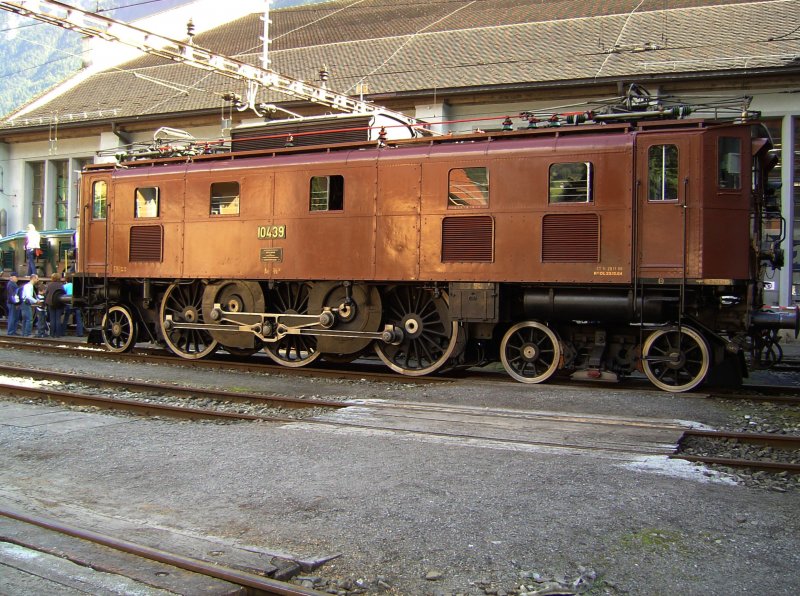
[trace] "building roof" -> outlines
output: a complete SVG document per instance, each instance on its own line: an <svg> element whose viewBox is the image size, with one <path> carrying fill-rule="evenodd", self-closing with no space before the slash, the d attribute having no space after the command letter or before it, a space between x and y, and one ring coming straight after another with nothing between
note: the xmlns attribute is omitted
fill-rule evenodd
<svg viewBox="0 0 800 596"><path fill-rule="evenodd" d="M800 0L556 0L536 2L528 0L339 0L271 11L271 67L287 76L314 82L323 66L330 72L329 86L338 93L355 94L358 82L367 82L369 94L378 98L427 95L435 90L440 97L462 91L543 87L588 82L751 75L800 71L800 37L797 33ZM60 126L111 120L118 121L221 109L225 92L243 93L241 82L152 56L146 56L94 75L22 117L11 116L0 129L18 130L50 124L56 116ZM253 14L194 37L195 45L260 66L263 25L259 14ZM258 101L285 102L287 98L262 92Z"/></svg>

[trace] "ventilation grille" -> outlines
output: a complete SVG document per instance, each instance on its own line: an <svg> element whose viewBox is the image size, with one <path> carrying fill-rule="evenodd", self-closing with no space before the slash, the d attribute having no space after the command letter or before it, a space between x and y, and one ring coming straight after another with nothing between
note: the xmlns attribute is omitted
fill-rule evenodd
<svg viewBox="0 0 800 596"><path fill-rule="evenodd" d="M550 214L544 216L542 227L542 262L597 262L599 258L599 217L595 214Z"/></svg>
<svg viewBox="0 0 800 596"><path fill-rule="evenodd" d="M442 228L442 262L493 262L494 234L494 219L489 216L465 216L463 217L447 217L443 219Z"/></svg>
<svg viewBox="0 0 800 596"><path fill-rule="evenodd" d="M153 225L149 226L135 226L130 229L130 239L129 262L142 261L162 261L163 229L161 225Z"/></svg>
<svg viewBox="0 0 800 596"><path fill-rule="evenodd" d="M328 145L336 143L362 143L369 140L371 116L344 119L333 118L301 120L277 123L270 123L260 126L248 127L240 130L232 129L231 134L232 140L231 147L233 152L264 149L281 149L286 147L288 137L292 136L292 146L297 147L319 145Z"/></svg>

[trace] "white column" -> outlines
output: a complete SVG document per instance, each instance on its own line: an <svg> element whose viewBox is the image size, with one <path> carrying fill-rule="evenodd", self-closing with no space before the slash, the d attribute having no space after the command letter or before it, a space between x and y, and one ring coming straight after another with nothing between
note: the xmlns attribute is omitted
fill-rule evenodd
<svg viewBox="0 0 800 596"><path fill-rule="evenodd" d="M430 129L435 133L442 134L447 134L451 129L450 125L440 123L447 122L450 118L450 106L445 102L440 102L433 104L415 105L415 118L431 123Z"/></svg>
<svg viewBox="0 0 800 596"><path fill-rule="evenodd" d="M790 114L783 116L781 135L782 148L781 153L781 171L782 175L781 198L782 214L786 222L787 230L786 237L783 248L785 253L785 265L780 271L779 302L780 306L790 306L794 304L792 293L794 230L794 182L795 128L795 115Z"/></svg>

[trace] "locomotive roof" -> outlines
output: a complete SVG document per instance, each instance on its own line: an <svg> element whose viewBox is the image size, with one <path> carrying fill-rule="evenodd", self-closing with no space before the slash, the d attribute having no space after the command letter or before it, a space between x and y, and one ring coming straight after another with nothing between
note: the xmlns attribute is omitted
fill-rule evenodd
<svg viewBox="0 0 800 596"><path fill-rule="evenodd" d="M515 90L560 85L567 81L602 82L651 78L734 74L779 73L798 68L799 38L785 35L800 8L800 0L628 0L601 2L566 0L536 3L525 0L405 0L399 4L388 0L337 0L271 11L271 60L275 70L299 79L316 80L319 68L326 64L331 76L329 86L338 92L352 94L359 80L367 81L371 97L379 103L436 91L441 96L495 89ZM94 75L23 116L6 120L0 130L46 127L57 114L60 127L78 126L100 121L142 120L220 110L222 94L237 90L229 79L149 55ZM254 64L260 61L262 25L259 15L251 15L196 36L193 43ZM265 101L286 103L284 96L262 93Z"/></svg>
<svg viewBox="0 0 800 596"><path fill-rule="evenodd" d="M428 147L457 147L463 151L472 146L481 151L486 151L486 144L512 140L544 140L559 137L592 135L591 143L609 145L630 143L629 134L668 129L680 130L685 132L698 131L709 128L742 123L730 121L695 119L680 120L665 120L603 124L586 124L506 131L497 131L391 141L382 146L374 142L347 142L231 152L219 152L200 155L168 157L107 163L88 164L85 168L87 172L118 169L118 174L134 173L140 168L171 165L184 167L188 163L207 163L217 161L236 162L245 167L248 160L255 158L273 158L303 155L312 160L335 160L338 152L378 149L389 151L396 149L424 149ZM749 121L743 124L750 126L756 121ZM626 139L620 139L620 135L625 135Z"/></svg>

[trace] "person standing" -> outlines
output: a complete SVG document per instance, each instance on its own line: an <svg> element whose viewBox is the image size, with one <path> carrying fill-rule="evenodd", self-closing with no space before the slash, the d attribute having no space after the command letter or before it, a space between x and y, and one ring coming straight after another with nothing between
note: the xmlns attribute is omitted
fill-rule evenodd
<svg viewBox="0 0 800 596"><path fill-rule="evenodd" d="M59 273L54 272L51 277L51 281L46 286L44 298L44 302L47 306L50 324L50 337L60 337L64 335L62 327L64 312L64 305L60 298L65 295L65 293L62 281Z"/></svg>
<svg viewBox="0 0 800 596"><path fill-rule="evenodd" d="M62 328L65 335L67 330L70 316L74 314L76 329L75 335L79 337L83 336L84 330L83 326L82 313L80 308L74 306L74 305L71 299L65 306ZM67 281L63 285L64 290L66 295L72 297L73 295L73 283L71 275L67 275Z"/></svg>
<svg viewBox="0 0 800 596"><path fill-rule="evenodd" d="M25 247L27 260L28 276L36 274L36 267L35 263L36 255L36 251L40 250L41 236L33 224L29 224L27 230Z"/></svg>
<svg viewBox="0 0 800 596"><path fill-rule="evenodd" d="M17 330L19 325L20 307L21 300L19 294L18 278L16 272L11 271L6 287L7 310L8 314L7 321L7 335L12 336L17 335Z"/></svg>
<svg viewBox="0 0 800 596"><path fill-rule="evenodd" d="M36 285L38 281L38 276L34 273L30 278L29 282L24 285L22 291L20 311L22 323L22 335L26 337L30 336L32 331L33 316L34 308L38 301L36 290Z"/></svg>

